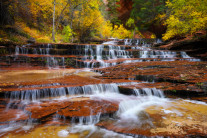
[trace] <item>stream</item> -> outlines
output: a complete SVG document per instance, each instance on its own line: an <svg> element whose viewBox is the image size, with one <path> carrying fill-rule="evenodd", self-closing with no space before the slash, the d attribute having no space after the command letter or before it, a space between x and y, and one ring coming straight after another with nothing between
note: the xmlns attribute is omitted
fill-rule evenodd
<svg viewBox="0 0 207 138"><path fill-rule="evenodd" d="M77 138L75 137L101 138L162 137L191 137L207 136L207 104L205 101L175 96L170 96L166 94L164 89L168 89L168 84L157 87L154 84L161 83L160 79L154 78L158 75L152 73L150 78L142 74L136 74L136 70L143 71L147 69L150 71L169 71L173 68L171 64L182 64L187 63L195 65L204 61L198 58L191 57L185 51L176 51L160 50L152 48L152 44L157 40L137 39L127 39L123 40L113 39L112 40L101 44L41 44L16 46L13 52L0 57L0 133L0 137L10 138L17 137L46 137L44 138L58 137ZM166 80L162 83L166 82L171 83L177 87L185 84L175 81L173 82ZM132 66L133 76L127 69L115 70L117 68ZM202 87L201 92L207 93ZM172 91L178 90L174 87ZM134 67L139 64L141 67ZM120 72L125 70L125 74ZM153 65L159 63L162 65ZM144 66L140 65L148 64ZM184 80L183 74L182 79Z"/></svg>

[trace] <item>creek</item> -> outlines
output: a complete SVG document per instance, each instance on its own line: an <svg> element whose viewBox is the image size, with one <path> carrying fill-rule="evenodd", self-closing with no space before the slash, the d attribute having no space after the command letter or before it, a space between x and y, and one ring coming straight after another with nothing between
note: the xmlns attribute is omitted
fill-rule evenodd
<svg viewBox="0 0 207 138"><path fill-rule="evenodd" d="M0 84L1 88L0 97L0 137L12 138L17 137L66 137L70 138L79 137L99 138L140 137L166 137L207 136L207 102L171 96L165 94L164 90L154 86L158 81L153 74L151 78L144 78L140 74L121 74L112 77L113 72L106 70L115 67L146 64L151 64L151 66L144 66L135 69L141 70L150 69L154 71L164 69L171 70L171 63L183 62L196 64L203 62L201 59L190 57L185 51L176 51L160 50L152 48L152 44L157 40L139 39L129 39L121 40L113 39L102 44L41 44L16 46L15 51L0 57L1 61L0 76ZM155 66L154 63L160 63L164 65ZM114 73L119 72L115 70ZM128 75L124 77L121 75Z"/></svg>

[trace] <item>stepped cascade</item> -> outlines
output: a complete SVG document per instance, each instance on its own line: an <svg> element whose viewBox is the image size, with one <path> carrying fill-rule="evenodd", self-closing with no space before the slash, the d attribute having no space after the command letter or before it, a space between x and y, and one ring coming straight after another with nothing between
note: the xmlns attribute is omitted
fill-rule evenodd
<svg viewBox="0 0 207 138"><path fill-rule="evenodd" d="M77 68L88 68L107 67L114 66L121 63L141 62L146 61L169 61L182 60L197 61L201 61L198 59L192 58L185 53L187 52L176 52L160 50L155 50L151 49L149 44L141 39L136 40L131 40L125 39L121 46L116 44L119 42L115 41L106 42L102 44L96 45L75 45L66 46L46 44L42 45L32 46L33 45L16 46L15 50L15 54L4 57L6 62L12 64L17 64L15 63L30 65L34 62L52 68L60 67L63 68L66 66L74 66Z"/></svg>
<svg viewBox="0 0 207 138"><path fill-rule="evenodd" d="M160 76L155 73L163 72L172 69L176 72L176 68L170 64L180 65L184 62L196 65L202 61L201 59L192 57L183 51L172 51L156 49L152 47L152 43L161 43L161 40L147 39L126 39L124 40L114 39L110 41L100 44L31 44L20 46L16 46L9 54L0 56L1 62L0 67L0 75L1 85L0 93L1 97L0 104L0 137L4 137L9 136L14 137L45 136L45 130L48 136L59 137L121 137L125 138L132 137L151 137L158 136L162 137L175 136L202 136L207 134L206 118L207 116L207 103L200 101L169 97L165 93L173 89L169 86L174 84L182 90L179 86L185 86L185 81L188 76L181 74L182 81L178 82L169 78L165 78L166 75ZM197 84L199 89L205 91L205 86ZM195 87L192 91L199 91ZM126 65L126 69L120 68ZM191 127L196 125L197 128ZM130 65L131 69L127 69ZM151 74L146 74L151 71Z"/></svg>

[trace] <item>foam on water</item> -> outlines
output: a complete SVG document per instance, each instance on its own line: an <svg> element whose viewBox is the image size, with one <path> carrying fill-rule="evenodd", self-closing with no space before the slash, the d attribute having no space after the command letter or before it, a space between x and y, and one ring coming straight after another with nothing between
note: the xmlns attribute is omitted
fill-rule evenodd
<svg viewBox="0 0 207 138"><path fill-rule="evenodd" d="M143 120L139 118L139 114L143 112L142 111L148 107L153 106L167 106L168 102L168 100L166 99L153 96L147 96L145 97L140 97L142 98L137 97L137 99L130 99L122 101L119 105L119 109L117 113L117 114L123 122L124 121L128 121L133 122L135 121L140 122Z"/></svg>
<svg viewBox="0 0 207 138"><path fill-rule="evenodd" d="M63 131L66 131L72 134L77 133L89 132L86 136L83 135L83 134L79 136L87 137L96 137L111 138L115 137L122 138L132 138L131 136L127 136L123 134L120 134L115 132L100 128L94 125L80 125L80 124L72 127L70 127L66 130Z"/></svg>
<svg viewBox="0 0 207 138"><path fill-rule="evenodd" d="M58 132L58 136L61 137L67 137L69 134L70 133L66 130L62 130Z"/></svg>
<svg viewBox="0 0 207 138"><path fill-rule="evenodd" d="M183 101L195 104L197 104L200 105L198 104L203 105L207 105L207 103L201 101L191 100L183 100Z"/></svg>

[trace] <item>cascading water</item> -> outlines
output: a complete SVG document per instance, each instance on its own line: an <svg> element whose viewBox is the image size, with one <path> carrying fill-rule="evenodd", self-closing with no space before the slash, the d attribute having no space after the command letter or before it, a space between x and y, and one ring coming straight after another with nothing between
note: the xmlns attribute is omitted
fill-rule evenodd
<svg viewBox="0 0 207 138"><path fill-rule="evenodd" d="M187 52L175 52L169 51L155 50L149 49L150 45L148 44L143 40L139 40L139 38L136 42L136 45L142 45L140 46L133 46L132 44L132 40L127 39L123 41L125 45L130 45L130 47L128 50L126 46L121 46L113 45L117 42L113 41L107 42L102 45L97 45L96 47L87 45L84 47L85 51L84 58L82 58L83 62L84 62L85 68L92 68L99 67L103 68L105 67L114 66L120 63L141 62L145 59L148 60L152 59L154 61L160 60L161 61L174 61L180 58L187 60L194 61L198 61L200 60L189 57L186 53ZM138 50L139 54L138 55L132 54L134 52L129 51L129 50L130 49L134 50ZM136 58L134 57L139 58L139 60L133 59L130 58ZM119 59L123 59L120 62Z"/></svg>
<svg viewBox="0 0 207 138"><path fill-rule="evenodd" d="M142 39L133 40L131 39L125 39L124 41L124 45L121 46L117 45L117 41L113 40L99 45L82 45L74 47L76 48L75 52L71 52L71 54L82 55L82 57L81 58L77 57L70 60L75 60L76 64L76 67L83 68L95 68L100 67L102 68L107 67L114 66L121 63L142 62L145 61L173 61L181 59L181 60L198 61L200 60L198 59L192 58L187 55L186 52L176 52L157 50L152 50L150 47L150 43L147 43L146 40ZM26 56L27 60L26 58L25 62L28 62L29 57L31 54L35 54L38 57L42 59L41 62L44 62L45 65L50 68L57 68L60 66L64 68L65 66L65 60L67 55L59 57L52 54L51 55L51 51L54 51L54 47L50 44L46 45L42 45L38 48L30 46L23 46L21 47L17 46L15 51L17 57L20 53L21 56L19 57Z"/></svg>
<svg viewBox="0 0 207 138"><path fill-rule="evenodd" d="M138 96L144 95L151 96L155 96L159 97L164 98L164 95L162 91L154 88L150 89L151 88L142 88L144 89L139 90L141 89L134 89L134 93Z"/></svg>
<svg viewBox="0 0 207 138"><path fill-rule="evenodd" d="M86 96L89 95L104 94L109 93L107 94L115 93L119 93L119 89L118 86L121 86L133 84L138 84L136 83L121 83L115 84L117 83L112 83L110 84L103 84L89 85L74 87L65 87L53 88L39 89L25 90L21 91L17 91L7 92L6 94L6 98L11 100L12 101L17 100L19 103L19 100L24 101L31 101L35 102L36 101L40 101L41 99L48 98L64 96L68 95L71 96L82 95ZM57 85L59 85L58 83ZM36 87L38 87L37 85Z"/></svg>
<svg viewBox="0 0 207 138"><path fill-rule="evenodd" d="M28 45L29 46L21 46L23 47L16 46L15 50L15 54L16 56L15 60L19 57L23 57L25 58L25 62L28 63L28 61L29 57L26 57L30 54L42 55L38 58L38 60L41 59L41 61L44 61L44 64L49 68L58 68L60 66L65 67L65 59L64 57L58 58L60 57L55 57L51 55L50 56L50 52L52 48L51 44L46 44L48 45L43 44L40 48L32 48Z"/></svg>
<svg viewBox="0 0 207 138"><path fill-rule="evenodd" d="M71 82L54 83L52 79L48 84L39 85L41 84L28 85L33 82L26 83L26 86L18 86L19 90L9 91L5 92L5 103L6 107L4 111L6 113L15 110L14 114L16 121L9 121L10 124L0 126L0 136L7 132L15 130L30 130L38 122L44 122L52 118L53 122L62 122L66 124L68 119L70 122L68 127L57 132L58 136L62 137L66 137L71 134L79 134L83 137L131 137L129 136L120 134L109 130L100 128L96 125L103 121L113 122L113 125L121 130L128 130L138 128L142 129L156 128L156 120L153 120L152 115L149 110L160 108L160 112L162 112L163 120L169 115L179 117L184 115L177 105L177 100L169 99L165 98L163 91L155 88L135 88L138 82L130 82L127 80L123 83L108 83L115 81L111 80L100 84L95 84L96 80L94 78L92 85L86 80L79 86L78 80L74 80ZM96 45L86 45L70 46L71 50L66 50L66 55L58 55L65 47L49 45L29 46L16 47L15 58L15 62L21 61L22 62L26 61L28 64L32 64L31 62L38 60L38 65L36 62L35 66L46 66L52 69L52 68L61 69L57 67L68 68L64 63L73 61L75 67L80 68L103 68L118 65L116 64L125 63L151 61L166 61L185 60L200 61L197 59L191 58L184 52L176 52L150 49L150 43L149 43L143 39L127 39L121 42L125 45L117 45L119 42L115 40ZM105 101L97 106L97 111L91 107L90 110L81 110L81 106L85 107L92 106L101 101ZM112 112L101 112L103 107L115 108L115 104L117 106L117 110ZM156 83L149 80L154 80L153 76L139 79L146 82L140 82L141 83L149 82ZM133 86L130 91L123 91L121 86ZM75 115L78 111L83 113L88 112L87 116ZM43 114L42 118L37 118L40 116L37 111L42 112L41 111L49 112L48 114L40 113ZM25 114L29 116L27 119L17 120ZM72 75L65 73L65 76L73 78L77 73L77 72ZM181 103L188 104L193 101L181 101ZM38 115L35 119L36 111L32 112L32 109L36 110ZM83 105L79 103L84 101L87 102ZM94 100L95 102L90 105L89 103ZM107 102L114 105L110 107ZM79 106L75 108L75 104L80 104ZM66 115L71 112L72 116ZM78 79L83 79L84 77L78 77ZM207 105L202 103L202 107ZM156 43L160 43L159 39ZM200 103L196 103L196 105L200 105ZM68 58L70 55L72 58Z"/></svg>
<svg viewBox="0 0 207 138"><path fill-rule="evenodd" d="M99 64L99 67L107 67L116 65L118 64L114 62L112 63L108 62L111 60L115 60L119 58L125 58L123 59L129 58L131 57L130 52L125 50L125 47L117 46L112 45L116 42L112 41L110 42L104 43L101 45L97 45L95 48L91 46L87 45L85 47L85 56L82 60L83 60L86 68L94 68L95 66L95 64ZM86 61L84 61L85 60L85 58L86 56ZM105 50L106 48L107 50L107 51ZM97 65L96 66L97 68Z"/></svg>

